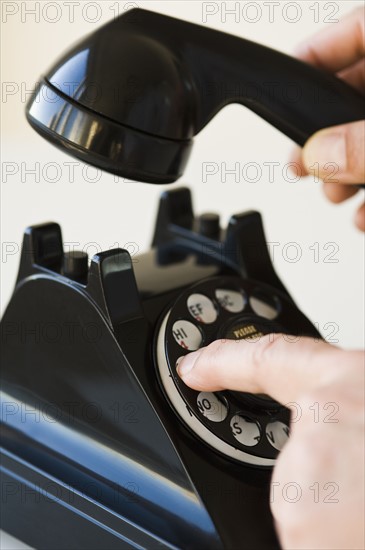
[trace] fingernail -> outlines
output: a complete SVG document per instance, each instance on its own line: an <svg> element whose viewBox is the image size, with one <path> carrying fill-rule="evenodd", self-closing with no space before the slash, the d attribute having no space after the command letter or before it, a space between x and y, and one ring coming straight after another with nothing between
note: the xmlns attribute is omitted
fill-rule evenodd
<svg viewBox="0 0 365 550"><path fill-rule="evenodd" d="M177 360L176 365L177 372L180 377L183 378L192 370L199 355L200 355L200 351L196 351L189 354L183 357L181 357Z"/></svg>
<svg viewBox="0 0 365 550"><path fill-rule="evenodd" d="M334 163L340 171L345 172L347 165L346 142L344 134L340 132L325 130L319 132L309 139L304 148L303 155L307 169L311 168L313 171L313 166L318 162L320 171L324 170L324 165L328 163Z"/></svg>

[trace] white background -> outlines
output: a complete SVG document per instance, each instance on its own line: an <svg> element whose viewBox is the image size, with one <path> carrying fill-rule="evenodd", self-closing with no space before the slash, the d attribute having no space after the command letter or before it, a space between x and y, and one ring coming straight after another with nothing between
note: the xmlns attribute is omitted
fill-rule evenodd
<svg viewBox="0 0 365 550"><path fill-rule="evenodd" d="M225 7L237 11L224 19L224 8L221 3L208 3L218 12L204 19L204 3L196 1L178 2L91 2L80 0L74 3L74 22L70 21L70 9L62 2L39 2L39 21L27 11L35 7L36 2L2 2L2 145L2 205L1 236L2 241L1 290L3 310L10 298L18 269L20 243L25 226L51 220L61 223L65 243L78 243L90 253L134 242L141 252L149 248L159 195L165 187L114 180L112 175L97 173L92 167L86 171L81 161L75 168L74 182L70 182L69 167L63 163L75 161L42 139L27 124L24 114L25 103L36 80L70 44L112 18L118 5L120 11L132 4L251 39L290 54L298 42L330 24L327 20L336 20L363 2L280 2L271 21L268 2L227 2ZM231 214L250 209L259 210L263 216L268 242L274 243L274 265L299 306L319 327L325 337L330 337L334 327L339 327L332 339L345 348L364 347L364 238L352 223L354 212L361 199L360 194L343 205L335 206L327 202L321 191L321 185L309 177L297 182L289 181L286 165L293 143L241 105L229 105L196 138L192 156L184 176L173 186L188 185L192 190L196 212L218 211L225 225ZM257 163L263 171L257 182L247 181L256 175L248 169L246 182L241 175L239 183L229 174L223 183L221 165L231 169L238 161L243 172L249 168L246 163ZM217 162L218 173L202 181L203 163ZM2 534L1 549L20 548L20 544ZM279 162L273 182L264 163ZM314 256L313 244L318 242L319 258ZM25 172L36 168L40 179ZM296 262L292 261L299 250L301 255ZM328 253L336 250L330 263ZM8 10L18 10L12 15L7 15ZM58 163L58 170L49 163ZM98 182L86 181L99 178Z"/></svg>

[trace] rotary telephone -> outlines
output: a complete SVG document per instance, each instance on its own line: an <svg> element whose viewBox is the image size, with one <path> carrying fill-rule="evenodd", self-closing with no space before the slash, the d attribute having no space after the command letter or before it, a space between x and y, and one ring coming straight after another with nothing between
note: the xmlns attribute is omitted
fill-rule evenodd
<svg viewBox="0 0 365 550"><path fill-rule="evenodd" d="M190 191L183 187L162 193L151 250L132 258L125 249L106 250L90 259L81 251L64 252L61 230L57 223L38 224L25 230L19 273L13 295L2 321L2 424L1 475L6 497L1 516L1 527L36 548L112 549L116 548L279 549L269 505L269 489L272 466L289 436L290 417L288 409L268 396L229 391L198 392L186 387L175 371L179 358L217 339L247 340L253 344L266 333L320 337L316 329L298 308L275 272L269 256L260 214L254 211L234 215L224 230L216 214L194 215ZM153 183L174 182L184 170L195 134L228 102L244 103L301 144L319 128L363 118L364 99L341 81L289 57L243 39L136 8L96 31L61 58L43 79L27 108L27 119L40 134L69 153L109 171ZM222 98L221 93L204 97L208 80L232 82L239 77L244 83L255 82L260 93L256 98L242 92ZM273 76L284 87L294 80L302 89L302 102L289 105L266 91L265 82ZM91 98L86 89L92 82L104 92ZM76 83L71 91L65 84ZM333 102L321 101L331 95Z"/></svg>

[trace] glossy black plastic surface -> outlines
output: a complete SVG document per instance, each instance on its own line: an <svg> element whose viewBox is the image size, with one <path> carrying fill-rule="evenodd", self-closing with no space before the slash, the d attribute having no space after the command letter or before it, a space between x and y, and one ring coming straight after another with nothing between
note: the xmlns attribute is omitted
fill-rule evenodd
<svg viewBox="0 0 365 550"><path fill-rule="evenodd" d="M52 142L85 161L109 171L133 179L156 183L173 182L182 175L190 153L193 137L228 103L242 103L301 145L316 131L322 128L364 118L364 97L337 78L281 53L238 37L141 9L133 9L99 29L78 43L49 70L27 108L28 120L36 130ZM243 129L243 143L247 137Z"/></svg>
<svg viewBox="0 0 365 550"><path fill-rule="evenodd" d="M29 228L25 234L19 275L14 293L1 324L2 346L2 411L3 443L1 472L6 487L11 488L1 515L2 527L37 548L57 549L62 548L184 548L271 549L278 548L269 507L270 470L251 467L228 458L210 448L187 429L171 408L159 384L154 357L155 335L165 311L188 285L216 275L247 277L275 287L277 295L292 301L271 265L259 214L254 212L234 216L226 231L221 231L219 240L194 232L200 223L193 215L189 190L180 189L162 196L152 250L133 260L125 250L111 250L94 256L87 274L64 255L60 227L54 223ZM317 331L300 312L292 318L292 329L315 335ZM24 499L22 495L30 486L35 496Z"/></svg>

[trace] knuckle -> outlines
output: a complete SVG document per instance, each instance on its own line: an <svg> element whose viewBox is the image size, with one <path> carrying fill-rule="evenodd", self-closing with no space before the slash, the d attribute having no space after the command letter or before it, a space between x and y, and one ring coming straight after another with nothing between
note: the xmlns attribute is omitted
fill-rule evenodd
<svg viewBox="0 0 365 550"><path fill-rule="evenodd" d="M225 349L225 343L227 343L223 340L217 340L213 342L206 348L206 360L210 362L210 364L215 365L219 364L222 360L222 356Z"/></svg>
<svg viewBox="0 0 365 550"><path fill-rule="evenodd" d="M257 342L253 343L252 360L252 364L254 369L258 374L262 373L263 377L266 369L270 364L272 356L276 353L280 346L281 335L276 334L274 335L267 335L262 338Z"/></svg>
<svg viewBox="0 0 365 550"><path fill-rule="evenodd" d="M225 360L223 356L224 345L225 341L217 340L208 345L197 358L194 368L190 373L190 380L194 382L194 384L197 388L202 389L212 384L215 386L220 384L221 374L221 370L220 368Z"/></svg>

